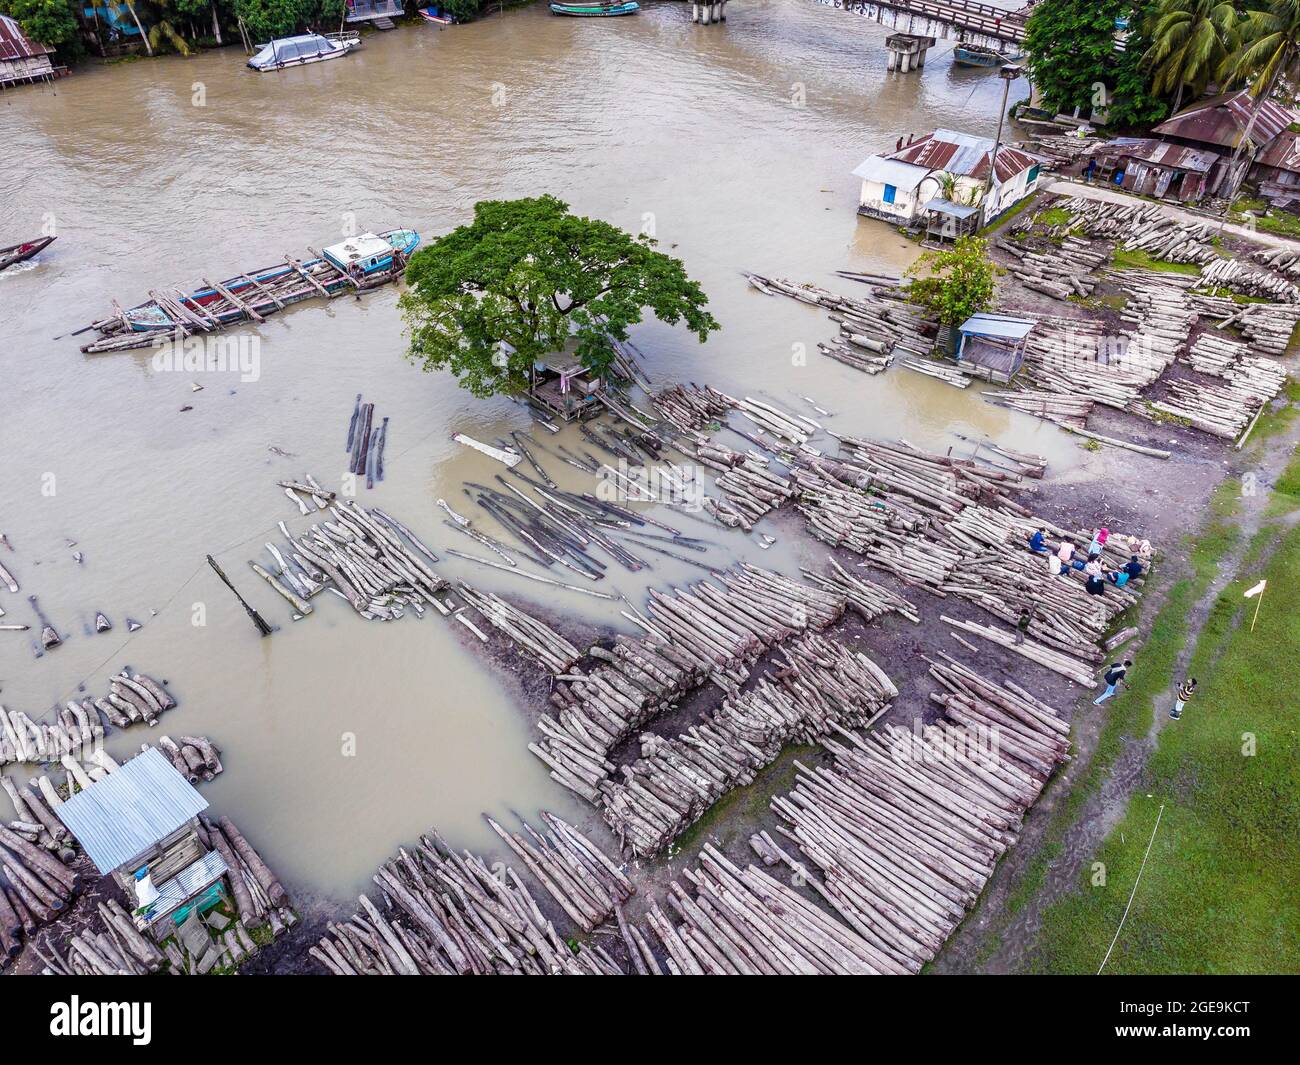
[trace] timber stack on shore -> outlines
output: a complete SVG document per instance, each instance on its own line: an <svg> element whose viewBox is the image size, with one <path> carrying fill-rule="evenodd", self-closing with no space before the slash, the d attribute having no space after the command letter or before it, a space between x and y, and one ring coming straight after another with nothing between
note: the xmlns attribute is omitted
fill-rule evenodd
<svg viewBox="0 0 1300 1065"><path fill-rule="evenodd" d="M374 876L385 910L363 894L359 899L361 910L343 923L330 923L329 934L308 952L328 971L336 975L467 975L520 974L615 975L623 971L600 945L572 948L544 915L523 879L511 868L498 869L468 850L459 855L432 831L411 850L404 848ZM599 850L570 826L548 816L550 854L536 866L547 873L546 887L594 920L608 898L614 908L632 892L631 884Z"/></svg>

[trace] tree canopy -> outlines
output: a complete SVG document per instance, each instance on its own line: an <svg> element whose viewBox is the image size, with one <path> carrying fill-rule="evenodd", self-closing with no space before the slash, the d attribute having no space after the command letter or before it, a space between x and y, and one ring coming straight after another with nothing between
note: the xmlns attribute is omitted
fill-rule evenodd
<svg viewBox="0 0 1300 1065"><path fill-rule="evenodd" d="M972 315L987 310L992 304L996 268L988 256L986 239L967 235L949 248L927 251L908 268L906 275L912 278L906 290L908 300L922 307L927 316L942 325L958 326Z"/></svg>
<svg viewBox="0 0 1300 1065"><path fill-rule="evenodd" d="M4 0L2 9L18 22L25 35L32 40L64 52L76 54L80 51L79 27L74 10L68 0Z"/></svg>
<svg viewBox="0 0 1300 1065"><path fill-rule="evenodd" d="M1041 0L1028 19L1025 41L1026 61L1035 84L1048 109L1069 113L1078 107L1083 114L1107 110L1109 124L1121 127L1142 126L1155 122L1166 116L1169 106L1151 90L1152 74L1142 61L1150 46L1148 33L1155 0ZM1123 50L1115 48L1119 24L1126 19L1128 28ZM1104 86L1104 97L1099 98L1098 86Z"/></svg>
<svg viewBox="0 0 1300 1065"><path fill-rule="evenodd" d="M548 195L537 198L477 203L472 220L414 253L405 273L409 287L400 302L410 336L408 357L428 370L450 369L475 396L524 391L532 364L574 343L579 361L594 374L606 373L615 357L609 339L626 340L629 327L641 321L646 308L668 325L681 322L702 341L719 325L705 307L708 298L678 260L654 249L654 239L632 236L605 221L574 216L563 201Z"/></svg>

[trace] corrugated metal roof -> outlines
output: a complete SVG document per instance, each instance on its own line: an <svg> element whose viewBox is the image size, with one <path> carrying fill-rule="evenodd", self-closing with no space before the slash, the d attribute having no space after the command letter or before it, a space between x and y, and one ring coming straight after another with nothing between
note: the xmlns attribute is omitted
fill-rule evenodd
<svg viewBox="0 0 1300 1065"><path fill-rule="evenodd" d="M1246 89L1235 93L1212 97L1185 109L1156 127L1155 132L1184 139L1235 149L1243 136L1257 102ZM1262 102L1250 136L1251 143L1257 147L1268 144L1297 119L1296 113L1272 100Z"/></svg>
<svg viewBox="0 0 1300 1065"><path fill-rule="evenodd" d="M171 913L229 871L227 864L219 852L210 851L163 884L157 886L159 895L145 916L145 922L152 922Z"/></svg>
<svg viewBox="0 0 1300 1065"><path fill-rule="evenodd" d="M17 21L9 16L0 14L0 61L10 61L18 59L37 57L53 54L53 49L33 41L23 33Z"/></svg>
<svg viewBox="0 0 1300 1065"><path fill-rule="evenodd" d="M863 162L853 171L854 175L865 180L882 182L907 190L915 189L930 171L926 167L917 166L881 155L873 155Z"/></svg>
<svg viewBox="0 0 1300 1065"><path fill-rule="evenodd" d="M81 845L101 873L107 874L143 852L207 808L208 803L156 748L151 748L127 762L85 790L73 796L58 807L55 813Z"/></svg>
<svg viewBox="0 0 1300 1065"><path fill-rule="evenodd" d="M1262 165L1293 172L1300 172L1300 133L1288 130L1283 132L1271 142L1263 153L1257 157L1257 162Z"/></svg>
<svg viewBox="0 0 1300 1065"><path fill-rule="evenodd" d="M995 140L946 129L938 130L891 154L889 158L960 176L979 178L986 177L989 171L989 160ZM1039 162L1037 158L1003 143L997 152L996 173L998 182L1005 182Z"/></svg>
<svg viewBox="0 0 1300 1065"><path fill-rule="evenodd" d="M1094 154L1105 156L1118 156L1137 159L1156 165L1199 173L1208 172L1222 156L1211 150L1194 148L1148 138L1118 138L1096 147Z"/></svg>
<svg viewBox="0 0 1300 1065"><path fill-rule="evenodd" d="M934 211L952 216L960 219L968 217L978 212L979 208L974 206L956 204L945 198L935 197L924 206L927 211Z"/></svg>
<svg viewBox="0 0 1300 1065"><path fill-rule="evenodd" d="M1010 339L1020 339L1027 335L1037 324L1034 320L984 313L971 316L960 327L960 332L964 334Z"/></svg>

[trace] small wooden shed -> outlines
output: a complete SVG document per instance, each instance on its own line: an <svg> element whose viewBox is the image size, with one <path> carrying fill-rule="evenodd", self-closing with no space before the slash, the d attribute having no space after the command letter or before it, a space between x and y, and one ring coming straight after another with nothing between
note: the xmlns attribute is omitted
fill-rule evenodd
<svg viewBox="0 0 1300 1065"><path fill-rule="evenodd" d="M546 412L557 416L566 422L581 419L598 413L604 408L599 396L604 382L595 376L574 357L567 355L558 355L543 362L536 362L532 369L528 395L531 402Z"/></svg>
<svg viewBox="0 0 1300 1065"><path fill-rule="evenodd" d="M1034 320L987 313L972 315L959 328L960 338L956 358L964 370L992 381L1009 382L1021 368L1029 335L1037 324Z"/></svg>
<svg viewBox="0 0 1300 1065"><path fill-rule="evenodd" d="M220 880L230 872L220 853L205 846L199 834L198 816L209 804L156 748L150 748L61 804L55 812L102 874L114 876L132 901L135 924L161 941L192 912L209 908L225 897Z"/></svg>

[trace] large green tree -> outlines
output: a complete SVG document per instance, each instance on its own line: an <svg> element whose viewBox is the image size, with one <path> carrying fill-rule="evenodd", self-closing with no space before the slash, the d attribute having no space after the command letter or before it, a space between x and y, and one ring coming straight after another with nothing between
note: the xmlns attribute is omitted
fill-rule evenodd
<svg viewBox="0 0 1300 1065"><path fill-rule="evenodd" d="M1143 63L1153 74L1152 91L1162 95L1174 94L1172 110L1179 110L1186 92L1190 101L1200 96L1237 46L1239 18L1236 6L1228 0L1161 0L1151 18L1150 27L1151 44L1143 56Z"/></svg>
<svg viewBox="0 0 1300 1065"><path fill-rule="evenodd" d="M1147 125L1167 115L1167 105L1152 92L1150 72L1141 61L1149 47L1148 26L1156 0L1040 0L1028 20L1024 45L1030 73L1045 105L1053 111L1072 112L1076 107L1084 114L1105 110L1111 125L1122 127ZM1122 48L1117 46L1117 35L1124 24Z"/></svg>
<svg viewBox="0 0 1300 1065"><path fill-rule="evenodd" d="M0 8L18 22L23 31L30 39L65 53L69 51L78 52L80 43L79 28L73 7L68 0L5 0Z"/></svg>
<svg viewBox="0 0 1300 1065"><path fill-rule="evenodd" d="M264 43L274 38L292 35L305 25L312 24L325 29L336 29L346 0L234 0L233 9L236 16L241 18L255 43Z"/></svg>
<svg viewBox="0 0 1300 1065"><path fill-rule="evenodd" d="M719 325L706 309L707 297L678 260L654 249L654 239L632 236L607 222L572 215L567 204L549 195L531 199L479 202L472 220L414 253L405 273L409 288L400 301L410 336L409 358L427 370L450 369L474 395L516 394L526 388L533 363L575 342L577 358L594 374L608 371L614 356L609 339L627 340L629 327L641 321L647 309L669 325L681 321L702 341Z"/></svg>

